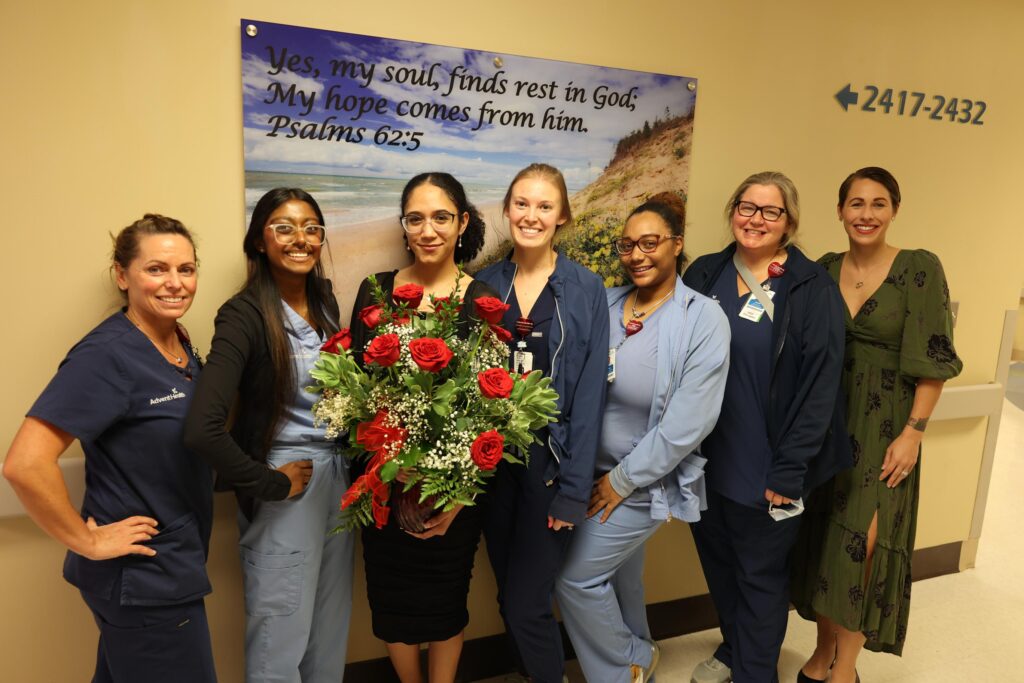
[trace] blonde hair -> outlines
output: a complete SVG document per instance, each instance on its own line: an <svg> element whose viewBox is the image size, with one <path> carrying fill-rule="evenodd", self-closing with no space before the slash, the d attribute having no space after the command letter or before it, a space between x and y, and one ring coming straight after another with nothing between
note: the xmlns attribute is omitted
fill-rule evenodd
<svg viewBox="0 0 1024 683"><path fill-rule="evenodd" d="M509 210L513 188L518 181L528 178L539 178L551 183L559 192L562 205L562 217L566 219L557 229L572 225L573 218L566 185L563 175L557 168L545 163L533 163L519 171L513 179L508 188L503 201L503 208L505 212Z"/></svg>
<svg viewBox="0 0 1024 683"><path fill-rule="evenodd" d="M727 221L731 221L733 212L744 193L753 185L765 185L777 187L782 195L787 223L787 230L779 246L784 247L794 242L799 225L800 209L798 192L793 182L783 173L776 171L763 171L748 176L736 189L727 202L724 213Z"/></svg>

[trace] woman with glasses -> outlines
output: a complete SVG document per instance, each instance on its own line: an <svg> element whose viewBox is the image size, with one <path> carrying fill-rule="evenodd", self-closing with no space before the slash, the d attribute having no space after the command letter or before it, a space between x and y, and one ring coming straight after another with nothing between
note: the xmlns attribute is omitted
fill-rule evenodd
<svg viewBox="0 0 1024 683"><path fill-rule="evenodd" d="M385 642L391 662L402 683L420 683L423 679L420 664L420 644L428 643L428 680L432 683L454 682L469 614L466 605L473 564L481 532L482 512L479 504L437 513L425 522L422 534L401 529L394 514L383 528L367 527L362 533L367 589L374 635ZM395 271L379 273L374 276L387 297L402 285L415 284L424 289L420 310L432 311L430 297L460 296L465 303L483 296L496 296L492 288L460 271L460 265L473 259L483 246L484 222L478 210L468 201L463 186L448 173L433 172L417 175L406 184L401 197L401 222L407 247L413 258L412 264ZM371 324L375 302L369 281L362 282L352 313L352 350L361 352L373 337ZM472 305L464 305L460 312L460 334L468 334Z"/></svg>
<svg viewBox="0 0 1024 683"><path fill-rule="evenodd" d="M867 167L850 174L840 186L837 210L850 244L847 253L828 253L819 260L839 287L848 309L845 318L847 345L842 387L848 403L847 424L855 458L854 467L819 489L808 504L809 517L794 556L793 601L802 617L817 621L817 648L799 674L799 681L809 683L826 679L845 683L857 680L856 662L862 648L901 655L909 616L911 569L919 491L918 459L924 430L942 391L944 381L958 375L963 366L953 346L949 292L941 264L935 255L924 250L900 249L887 243L887 234L901 204L898 181L885 168Z"/></svg>
<svg viewBox="0 0 1024 683"><path fill-rule="evenodd" d="M49 384L29 410L8 451L2 470L35 523L68 548L63 570L65 580L77 588L94 617L100 633L93 681L214 682L216 678L204 597L211 589L205 565L213 518L212 476L208 466L183 447L182 428L201 364L178 321L191 307L198 283L197 260L192 235L178 220L148 213L116 236L111 267L125 304L72 347ZM86 488L80 512L72 505L58 459L77 438L87 466ZM46 662L35 664L45 680Z"/></svg>
<svg viewBox="0 0 1024 683"><path fill-rule="evenodd" d="M583 522L590 497L605 393L609 322L604 287L598 276L558 253L553 246L555 234L573 221L564 178L555 167L537 162L518 172L504 197L504 215L508 219L513 248L509 257L481 271L477 277L493 286L510 307L504 317L504 327L515 332L510 344L511 363L516 371L542 370L558 394L559 421L539 431L528 453L528 468L500 462L489 496L489 509L484 531L490 560L497 581L499 605L514 656L535 683L561 683L564 665L560 631L553 614L552 601L555 580L564 559L574 526Z"/></svg>
<svg viewBox="0 0 1024 683"><path fill-rule="evenodd" d="M349 622L354 541L350 534L329 534L336 525L337 505L349 482L346 463L336 447L313 422L311 409L316 396L304 391L322 343L340 329L338 309L329 281L325 279L320 257L326 239L323 216L315 200L302 189L276 188L266 193L255 206L243 246L249 272L245 285L218 310L210 355L186 423L185 444L213 466L221 489L233 489L239 500L238 519L246 614L245 637L246 681L341 681L344 672Z"/></svg>
<svg viewBox="0 0 1024 683"><path fill-rule="evenodd" d="M674 518L695 523L706 504L703 470L705 461L697 449L716 423L728 373L729 325L718 305L684 285L678 275L683 262L684 203L677 195L663 192L637 207L629 216L615 247L632 284L607 290L611 330L608 369L608 394L596 463L596 472L586 518L577 528L555 590L562 615L586 680L610 683L645 683L653 674L659 653L648 628L643 587L644 544L662 524Z"/></svg>
<svg viewBox="0 0 1024 683"><path fill-rule="evenodd" d="M718 616L723 640L712 657L697 666L692 678L698 683L733 681L740 683L777 681L777 662L787 626L789 568L788 557L800 527L803 500L812 489L852 463L839 390L844 348L843 311L838 289L822 267L807 259L793 243L799 223L799 199L794 183L780 172L761 172L744 179L725 206L733 240L723 251L697 259L684 274L684 283L717 300L731 325L730 366L719 421L701 447L707 460L708 510L692 528L701 563Z"/></svg>

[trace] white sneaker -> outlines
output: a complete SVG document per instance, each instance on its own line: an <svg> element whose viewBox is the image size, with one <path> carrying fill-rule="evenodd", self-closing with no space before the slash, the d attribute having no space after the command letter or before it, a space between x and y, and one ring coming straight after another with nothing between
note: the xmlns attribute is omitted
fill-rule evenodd
<svg viewBox="0 0 1024 683"><path fill-rule="evenodd" d="M692 674L691 683L728 683L732 680L731 675L731 669L713 656L697 665Z"/></svg>
<svg viewBox="0 0 1024 683"><path fill-rule="evenodd" d="M635 664L630 665L631 683L647 683L653 674L658 664L660 657L660 648L656 642L652 642L651 647L652 651L651 662L648 668L644 669L642 666Z"/></svg>

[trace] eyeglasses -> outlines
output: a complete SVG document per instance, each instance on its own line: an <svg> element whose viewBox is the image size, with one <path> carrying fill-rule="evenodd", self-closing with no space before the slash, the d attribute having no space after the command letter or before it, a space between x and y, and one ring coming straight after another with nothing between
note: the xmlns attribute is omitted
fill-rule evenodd
<svg viewBox="0 0 1024 683"><path fill-rule="evenodd" d="M425 227L429 223L437 233L445 233L451 229L455 224L456 214L446 211L437 211L433 215L428 217L418 213L412 213L401 216L400 220L403 228L408 234L419 234Z"/></svg>
<svg viewBox="0 0 1024 683"><path fill-rule="evenodd" d="M759 206L751 202L739 201L734 206L736 211L740 216L747 217L752 217L759 211L765 221L778 221L783 215L787 213L786 209L774 206Z"/></svg>
<svg viewBox="0 0 1024 683"><path fill-rule="evenodd" d="M635 248L639 248L642 253L653 253L663 241L679 239L679 235L644 235L635 241L625 237L617 239L614 243L614 247L617 253L622 256L627 256L631 254Z"/></svg>
<svg viewBox="0 0 1024 683"><path fill-rule="evenodd" d="M287 223L280 223L267 226L273 233L276 242L283 245L291 244L295 242L300 232L304 237L305 242L316 245L320 245L324 242L326 231L325 227L317 224L311 224L300 227Z"/></svg>

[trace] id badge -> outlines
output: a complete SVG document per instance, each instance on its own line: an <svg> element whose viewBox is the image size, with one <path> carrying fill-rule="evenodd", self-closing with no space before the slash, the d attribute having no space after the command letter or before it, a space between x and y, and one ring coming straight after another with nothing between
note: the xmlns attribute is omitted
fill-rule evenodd
<svg viewBox="0 0 1024 683"><path fill-rule="evenodd" d="M739 317L755 322L759 322L765 312L764 307L752 292L748 296L747 301L739 313ZM775 292L770 290L765 290L766 295L773 300Z"/></svg>
<svg viewBox="0 0 1024 683"><path fill-rule="evenodd" d="M533 369L533 353L523 350L516 350L513 354L513 366L516 372L520 374L530 373Z"/></svg>
<svg viewBox="0 0 1024 683"><path fill-rule="evenodd" d="M608 356L607 375L607 382L611 383L614 381L616 374L615 366L616 362L616 356L617 348L610 348Z"/></svg>

